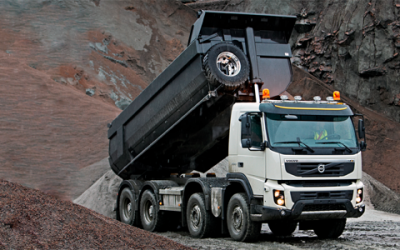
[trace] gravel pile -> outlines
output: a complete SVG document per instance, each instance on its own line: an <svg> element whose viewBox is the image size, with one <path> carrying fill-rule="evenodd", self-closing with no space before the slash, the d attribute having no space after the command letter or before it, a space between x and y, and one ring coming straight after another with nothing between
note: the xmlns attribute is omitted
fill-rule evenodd
<svg viewBox="0 0 400 250"><path fill-rule="evenodd" d="M131 226L126 225L68 201L64 201L45 194L41 191L30 189L8 181L0 180L0 249L191 249L168 239Z"/></svg>

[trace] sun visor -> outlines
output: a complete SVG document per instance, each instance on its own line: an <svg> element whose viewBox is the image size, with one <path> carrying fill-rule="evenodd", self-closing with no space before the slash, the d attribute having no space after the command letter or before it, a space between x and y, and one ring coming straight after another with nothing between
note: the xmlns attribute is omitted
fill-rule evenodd
<svg viewBox="0 0 400 250"><path fill-rule="evenodd" d="M342 104L327 104L305 103L295 103L261 103L259 107L261 112L276 114L282 114L287 115L285 114L298 115L314 115L337 116L352 116L353 113L348 105Z"/></svg>

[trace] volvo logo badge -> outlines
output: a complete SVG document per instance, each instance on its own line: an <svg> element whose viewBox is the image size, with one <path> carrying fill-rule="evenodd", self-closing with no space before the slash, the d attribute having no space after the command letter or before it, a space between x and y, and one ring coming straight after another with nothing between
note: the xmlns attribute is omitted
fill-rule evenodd
<svg viewBox="0 0 400 250"><path fill-rule="evenodd" d="M317 168L319 173L321 173L321 174L325 172L325 165L323 164L319 164Z"/></svg>

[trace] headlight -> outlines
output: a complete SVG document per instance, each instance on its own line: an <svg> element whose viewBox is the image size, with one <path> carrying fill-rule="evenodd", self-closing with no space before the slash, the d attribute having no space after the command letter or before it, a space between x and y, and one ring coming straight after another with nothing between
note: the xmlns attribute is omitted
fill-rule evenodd
<svg viewBox="0 0 400 250"><path fill-rule="evenodd" d="M274 200L276 204L280 206L284 206L285 204L284 191L278 190L274 190L273 194L274 196Z"/></svg>
<svg viewBox="0 0 400 250"><path fill-rule="evenodd" d="M356 200L356 202L357 204L362 202L363 200L363 188L359 189L357 189Z"/></svg>

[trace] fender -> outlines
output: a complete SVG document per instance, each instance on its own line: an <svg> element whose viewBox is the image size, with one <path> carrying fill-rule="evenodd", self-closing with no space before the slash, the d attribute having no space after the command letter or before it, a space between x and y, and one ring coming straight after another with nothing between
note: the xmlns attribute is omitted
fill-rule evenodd
<svg viewBox="0 0 400 250"><path fill-rule="evenodd" d="M139 195L142 188L143 182L144 181L137 180L133 180L129 179L131 180L123 180L119 187L118 195L116 203L117 215L117 220L119 216L118 209L119 211L119 202L120 194L123 188L128 187L133 192L135 200L135 210L137 211L138 209Z"/></svg>
<svg viewBox="0 0 400 250"><path fill-rule="evenodd" d="M177 187L178 185L176 182L168 180L151 180L153 181L148 181L144 182L143 186L141 189L140 193L140 197L145 190L150 189L152 190L155 195L156 201L158 202L160 201L159 190L159 189L163 189L171 187ZM140 203L140 198L139 201Z"/></svg>
<svg viewBox="0 0 400 250"><path fill-rule="evenodd" d="M250 184L245 174L241 173L228 173L226 178L230 185L232 183L240 183L246 193L248 198L248 200L249 204L254 197L254 196L251 185Z"/></svg>
<svg viewBox="0 0 400 250"><path fill-rule="evenodd" d="M189 199L190 194L191 196L190 188L186 188L195 184L200 186L205 197L205 202L206 210L210 210L211 208L211 188L214 187L223 187L227 185L228 183L225 178L219 178L213 177L215 178L191 178L186 182L183 195L183 201L188 201Z"/></svg>
<svg viewBox="0 0 400 250"><path fill-rule="evenodd" d="M200 187L201 191L204 195L205 199L205 204L206 210L211 210L211 188L214 187L225 187L228 183L226 179L227 178L218 178L214 177L212 178L191 178L186 182L183 194L182 201L183 201L182 206L182 211L181 215L182 221L182 226L186 227L186 205L192 193L196 192L197 191L192 192L194 186L195 187Z"/></svg>
<svg viewBox="0 0 400 250"><path fill-rule="evenodd" d="M122 181L119 187L115 206L114 207L114 211L116 211L116 219L119 220L120 220L119 211L119 201L121 192L124 188L128 187L132 192L134 196L135 202L135 212L138 212L139 199L139 195L141 187L143 182L138 180L125 180L123 181Z"/></svg>

